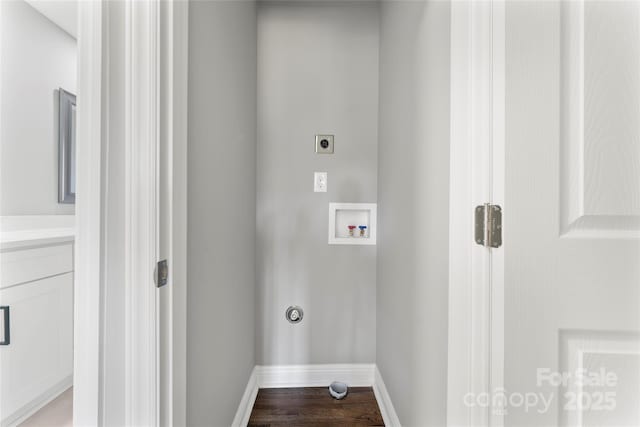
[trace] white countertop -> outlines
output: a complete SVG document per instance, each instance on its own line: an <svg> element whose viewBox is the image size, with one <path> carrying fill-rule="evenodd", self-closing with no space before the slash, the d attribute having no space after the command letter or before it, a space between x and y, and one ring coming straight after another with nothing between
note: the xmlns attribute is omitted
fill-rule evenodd
<svg viewBox="0 0 640 427"><path fill-rule="evenodd" d="M0 249L7 249L25 246L39 245L53 243L68 241L73 241L75 238L75 215L23 215L21 216L0 216Z"/></svg>

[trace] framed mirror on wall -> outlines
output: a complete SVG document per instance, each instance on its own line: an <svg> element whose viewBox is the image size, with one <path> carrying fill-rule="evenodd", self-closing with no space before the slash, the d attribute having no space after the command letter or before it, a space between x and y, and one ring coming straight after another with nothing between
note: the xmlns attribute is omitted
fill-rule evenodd
<svg viewBox="0 0 640 427"><path fill-rule="evenodd" d="M76 182L76 166L75 162L76 142L76 96L69 92L59 87L59 118L58 137L59 153L58 164L59 168L58 203L75 204Z"/></svg>

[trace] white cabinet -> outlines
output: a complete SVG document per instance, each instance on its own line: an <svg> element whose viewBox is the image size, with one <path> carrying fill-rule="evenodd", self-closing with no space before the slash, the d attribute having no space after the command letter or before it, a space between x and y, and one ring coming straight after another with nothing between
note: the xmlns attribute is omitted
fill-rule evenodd
<svg viewBox="0 0 640 427"><path fill-rule="evenodd" d="M0 254L2 269L0 288L0 306L10 306L10 344L0 346L0 426L11 426L29 416L36 410L70 386L73 378L73 293L72 242L67 242L61 245L12 249ZM0 342L4 337L4 316L0 314Z"/></svg>

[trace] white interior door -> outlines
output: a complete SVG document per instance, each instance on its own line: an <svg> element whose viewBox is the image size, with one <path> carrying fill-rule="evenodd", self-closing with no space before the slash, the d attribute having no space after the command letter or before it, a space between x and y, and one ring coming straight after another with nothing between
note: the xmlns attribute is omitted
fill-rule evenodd
<svg viewBox="0 0 640 427"><path fill-rule="evenodd" d="M505 15L505 106L504 307L504 383L506 395L504 426L640 426L640 1L506 2Z"/></svg>

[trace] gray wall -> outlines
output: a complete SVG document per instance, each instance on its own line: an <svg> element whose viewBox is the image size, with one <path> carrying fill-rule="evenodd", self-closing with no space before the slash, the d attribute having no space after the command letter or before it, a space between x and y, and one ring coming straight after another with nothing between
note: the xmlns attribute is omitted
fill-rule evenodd
<svg viewBox="0 0 640 427"><path fill-rule="evenodd" d="M58 204L58 171L57 90L60 86L71 92L76 93L76 40L22 0L2 1L2 20L0 27L2 32L1 61L2 67L0 71L2 92L0 103L0 171L0 215L74 214L74 206Z"/></svg>
<svg viewBox="0 0 640 427"><path fill-rule="evenodd" d="M258 105L257 220L258 239L257 272L258 303L257 308L256 355L258 364L348 363L375 361L376 246L328 246L328 202L375 202L377 193L378 31L378 7L376 2L333 3L329 2L260 2L258 17ZM314 135L318 133L335 134L335 155L315 155ZM284 319L285 308L295 304L302 306L306 316L301 324L291 325ZM327 171L329 192L313 193L313 171Z"/></svg>
<svg viewBox="0 0 640 427"><path fill-rule="evenodd" d="M446 425L448 267L449 167L449 25L450 7L448 3L436 1L421 2L395 1L381 3L379 194L378 276L377 299L377 363L389 392L395 408L403 425L437 426Z"/></svg>
<svg viewBox="0 0 640 427"><path fill-rule="evenodd" d="M187 421L189 426L220 426L230 425L255 362L254 339L255 274L256 90L256 10L254 1L194 1L190 3L188 183L188 252Z"/></svg>

